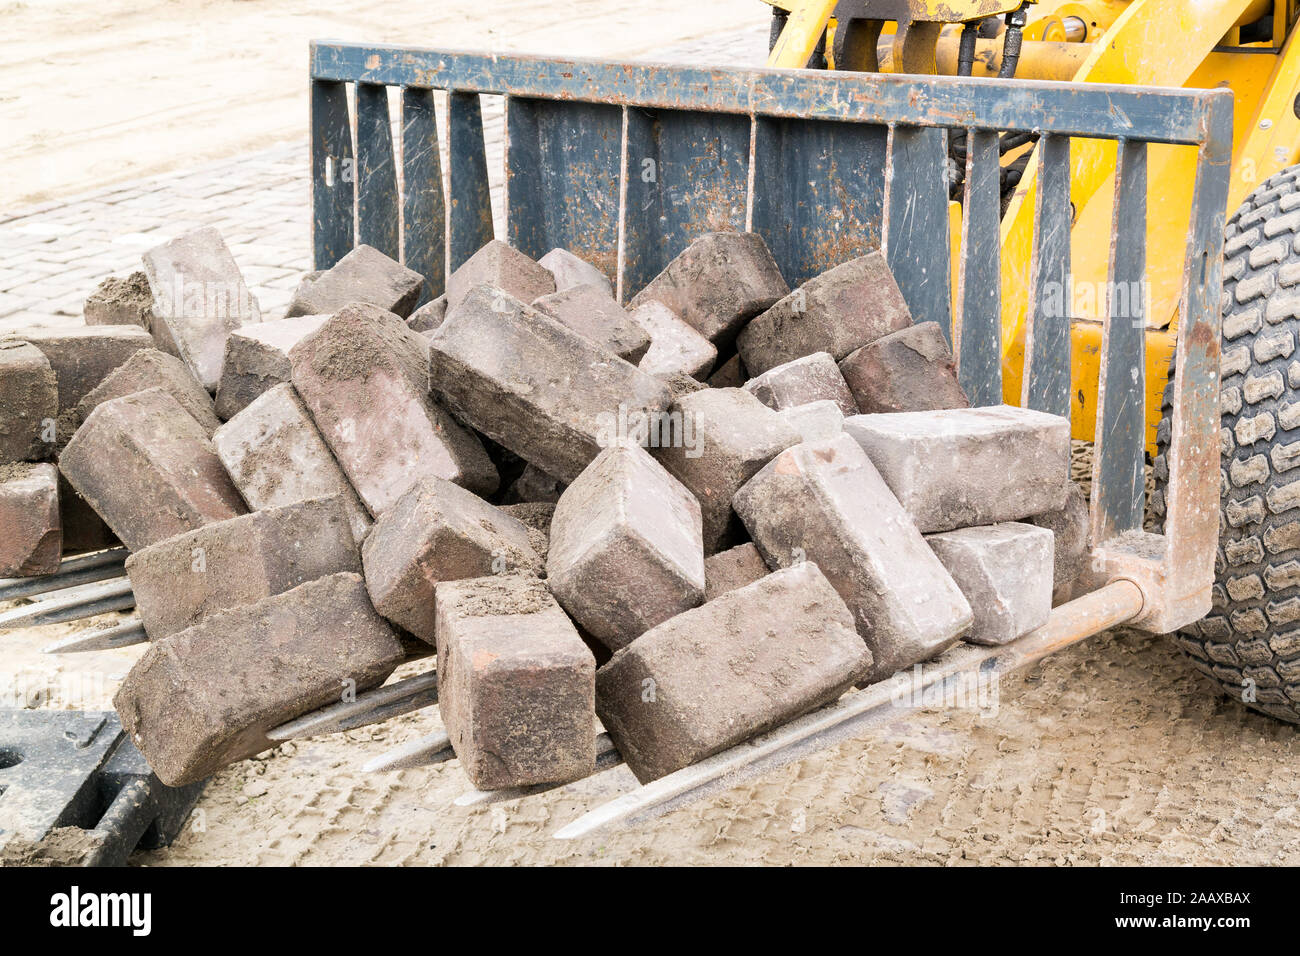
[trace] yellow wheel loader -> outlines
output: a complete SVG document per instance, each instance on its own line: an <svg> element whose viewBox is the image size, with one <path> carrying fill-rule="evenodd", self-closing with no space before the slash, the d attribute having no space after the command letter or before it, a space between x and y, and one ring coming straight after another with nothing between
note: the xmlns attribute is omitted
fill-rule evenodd
<svg viewBox="0 0 1300 956"><path fill-rule="evenodd" d="M1235 698L1286 721L1300 722L1300 429L1300 354L1292 354L1300 318L1300 144L1300 2L1286 0L768 0L774 7L769 67L996 77L1233 91L1235 110L1224 266L1222 400L1222 513L1213 608L1206 618L1181 630L1176 638L1196 664ZM1149 506L1157 522L1163 519L1169 404L1162 400L1172 367L1190 181L1195 171L1195 152L1177 145L1150 149L1145 321L1147 441L1157 484ZM1072 321L1071 411L1076 439L1094 438L1102 335L1101 311L1106 302L1117 152L1115 143L1075 140L1070 157L1072 274L1064 299ZM1002 136L1001 297L1003 392L1008 403L1025 403L1024 358L1038 158L1026 137ZM961 235L960 195L952 203L954 262ZM960 139L953 150L955 166L962 160Z"/></svg>

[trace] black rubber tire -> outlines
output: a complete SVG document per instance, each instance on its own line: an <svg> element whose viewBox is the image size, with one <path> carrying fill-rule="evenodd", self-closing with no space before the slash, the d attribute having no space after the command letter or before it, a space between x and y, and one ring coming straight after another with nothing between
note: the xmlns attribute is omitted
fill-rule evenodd
<svg viewBox="0 0 1300 956"><path fill-rule="evenodd" d="M1300 166L1292 166L1267 180L1247 198L1227 223L1224 259L1223 334L1221 402L1221 513L1213 607L1205 618L1177 633L1174 638L1187 655L1231 697L1256 710L1288 722L1300 723L1300 351ZM1172 384L1166 388L1154 470L1156 487L1150 509L1163 524Z"/></svg>

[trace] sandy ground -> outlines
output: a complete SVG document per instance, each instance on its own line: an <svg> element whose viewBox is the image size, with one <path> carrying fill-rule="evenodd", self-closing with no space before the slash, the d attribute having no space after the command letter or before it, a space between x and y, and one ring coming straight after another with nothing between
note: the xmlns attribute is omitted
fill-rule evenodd
<svg viewBox="0 0 1300 956"><path fill-rule="evenodd" d="M116 182L249 152L273 144L307 138L307 43L314 38L589 56L627 57L764 20L768 9L757 0L673 1L647 5L588 0L536 3L522 0L217 0L0 0L0 128L5 130L6 175L0 179L0 210L86 191Z"/></svg>
<svg viewBox="0 0 1300 956"><path fill-rule="evenodd" d="M547 794L481 808L457 808L452 802L469 788L457 762L387 774L362 774L357 769L365 760L441 727L434 709L347 734L301 741L228 768L212 780L183 834L170 849L135 855L137 865L360 864L830 864L1300 864L1300 776L1291 771L1300 752L1294 730L1213 695L1212 689L1164 639L1120 630L1097 637L999 685L981 708L932 709L899 716L872 732L647 823L570 842L552 838L558 828L635 785L623 767ZM46 692L51 706L103 707L139 648L52 658L38 653L42 643L81 625L7 634L6 658L24 677L24 693ZM399 678L428 665L406 664Z"/></svg>

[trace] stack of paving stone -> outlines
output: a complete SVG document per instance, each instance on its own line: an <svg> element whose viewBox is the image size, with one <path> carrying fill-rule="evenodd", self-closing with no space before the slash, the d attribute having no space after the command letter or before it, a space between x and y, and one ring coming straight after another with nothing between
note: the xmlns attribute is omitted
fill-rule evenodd
<svg viewBox="0 0 1300 956"><path fill-rule="evenodd" d="M411 653L436 654L441 717L466 774L481 789L565 782L594 772L597 719L641 781L661 777L945 650L959 640L1003 644L1045 623L1054 595L1066 597L1086 555L1086 507L1068 481L1069 427L1064 419L1010 407L970 409L938 325L914 322L881 254L862 255L790 290L757 234L703 234L623 307L601 271L560 248L536 262L501 241L490 242L448 277L445 294L429 300L422 277L366 245L302 280L284 317L265 321L219 233L205 227L145 253L143 273L106 281L87 302L85 327L18 334L0 344L0 575L50 573L63 553L121 539L140 617L152 642L115 697L122 722L163 781L180 786L269 747L269 728L383 682Z"/></svg>

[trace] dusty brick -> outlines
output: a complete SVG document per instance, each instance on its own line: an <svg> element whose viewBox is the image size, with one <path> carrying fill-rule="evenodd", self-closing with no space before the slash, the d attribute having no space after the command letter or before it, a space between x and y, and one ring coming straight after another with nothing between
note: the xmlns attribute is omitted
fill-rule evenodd
<svg viewBox="0 0 1300 956"><path fill-rule="evenodd" d="M970 407L970 402L957 379L955 362L941 329L936 322L923 322L882 337L854 351L839 364L857 405L863 413L907 412Z"/></svg>
<svg viewBox="0 0 1300 956"><path fill-rule="evenodd" d="M555 504L551 502L521 502L514 504L502 505L499 510L508 516L514 518L524 525L528 533L529 542L535 554L545 563L549 549L550 528L555 510Z"/></svg>
<svg viewBox="0 0 1300 956"><path fill-rule="evenodd" d="M586 631L611 649L623 647L647 629L703 601L705 582L699 506L692 495L640 447L630 445L606 448L564 492L554 512L546 570L549 586L563 607Z"/></svg>
<svg viewBox="0 0 1300 956"><path fill-rule="evenodd" d="M62 551L62 539L58 487L58 472L55 465L46 463L11 463L0 465L0 577L16 577L49 574L58 570Z"/></svg>
<svg viewBox="0 0 1300 956"><path fill-rule="evenodd" d="M101 281L95 290L87 299L83 307L85 325L135 325L149 330L152 318L152 298L147 279L143 272L134 272L124 278L110 276Z"/></svg>
<svg viewBox="0 0 1300 956"><path fill-rule="evenodd" d="M631 316L651 338L649 349L641 359L638 366L642 371L661 377L679 374L701 379L710 372L717 358L717 348L663 303L650 300L631 311Z"/></svg>
<svg viewBox="0 0 1300 956"><path fill-rule="evenodd" d="M853 416L844 421L845 431L859 443L920 530L925 533L1018 520L1064 507L1070 455L1070 422L1065 418L1006 405L986 408Z"/></svg>
<svg viewBox="0 0 1300 956"><path fill-rule="evenodd" d="M453 481L483 496L496 492L499 477L480 441L428 395L428 343L394 315L370 305L350 305L291 348L292 383L365 506L376 516L389 508L420 478L431 476Z"/></svg>
<svg viewBox="0 0 1300 956"><path fill-rule="evenodd" d="M215 399L216 414L224 421L231 418L270 388L291 381L292 371L289 353L297 343L320 327L330 316L321 314L302 316L258 323L233 331L227 341L221 376Z"/></svg>
<svg viewBox="0 0 1300 956"><path fill-rule="evenodd" d="M786 424L795 429L804 441L819 441L835 438L843 432L844 416L839 406L833 401L823 400L782 409L778 414Z"/></svg>
<svg viewBox="0 0 1300 956"><path fill-rule="evenodd" d="M597 285L608 295L613 296L614 290L609 278L598 268L565 249L555 248L539 259L538 264L549 271L553 277L556 291L561 291L582 285Z"/></svg>
<svg viewBox="0 0 1300 956"><path fill-rule="evenodd" d="M355 541L362 541L372 525L369 515L291 385L285 384L270 389L214 433L213 444L221 462L249 506L256 509L281 507L319 497L338 496L344 506Z"/></svg>
<svg viewBox="0 0 1300 956"><path fill-rule="evenodd" d="M442 582L436 588L439 710L457 756L474 786L484 790L577 780L595 770L594 697L596 662L570 621L539 579L508 575Z"/></svg>
<svg viewBox="0 0 1300 956"><path fill-rule="evenodd" d="M711 601L724 594L753 583L771 572L755 545L751 541L711 556L704 561L705 577L705 601Z"/></svg>
<svg viewBox="0 0 1300 956"><path fill-rule="evenodd" d="M461 420L561 481L572 481L618 433L620 422L649 423L670 406L670 393L660 381L598 348L557 321L494 288L475 288L460 305L451 307L444 323L431 337L431 388Z"/></svg>
<svg viewBox="0 0 1300 956"><path fill-rule="evenodd" d="M447 298L444 293L412 312L407 321L408 327L417 332L428 333L438 329L445 317L447 306Z"/></svg>
<svg viewBox="0 0 1300 956"><path fill-rule="evenodd" d="M730 344L746 320L768 308L788 293L789 289L764 241L755 233L718 232L706 234L696 239L630 301L629 307L635 309L649 301L661 302L713 343L720 346Z"/></svg>
<svg viewBox="0 0 1300 956"><path fill-rule="evenodd" d="M163 389L151 389L103 403L92 412L60 455L59 468L76 491L88 502L129 549L135 551L179 533L246 513L245 505L229 479L203 427Z"/></svg>
<svg viewBox="0 0 1300 956"><path fill-rule="evenodd" d="M135 326L84 326L74 327L27 329L16 336L35 346L46 356L57 380L59 411L63 412L75 410L79 402L112 371L122 365L136 352L154 347L154 341L147 332Z"/></svg>
<svg viewBox="0 0 1300 956"><path fill-rule="evenodd" d="M555 319L593 344L633 364L638 363L650 347L650 337L644 329L628 315L612 296L595 285L582 285L542 296L533 301L532 306Z"/></svg>
<svg viewBox="0 0 1300 956"><path fill-rule="evenodd" d="M597 713L630 768L642 783L662 777L837 699L871 667L871 655L854 630L853 615L815 564L805 563L769 574L757 581L668 620L617 653L596 674Z"/></svg>
<svg viewBox="0 0 1300 956"><path fill-rule="evenodd" d="M113 699L126 732L164 783L179 786L204 779L224 766L275 746L265 735L273 727L342 698L345 691L363 691L383 683L403 659L403 648L389 626L373 611L359 575L343 573L320 578L254 604L217 614L150 647L133 667Z"/></svg>
<svg viewBox="0 0 1300 956"><path fill-rule="evenodd" d="M302 316L329 314L355 303L371 304L404 318L410 315L418 300L424 284L424 277L369 245L359 245L346 254L331 268L305 278L296 289L285 314L286 318Z"/></svg>
<svg viewBox="0 0 1300 956"><path fill-rule="evenodd" d="M683 441L655 448L654 455L699 501L703 518L703 545L708 555L733 545L740 529L730 504L736 491L778 453L802 440L798 432L752 395L740 389L709 389L682 397L673 408L673 415L681 415Z"/></svg>
<svg viewBox="0 0 1300 956"><path fill-rule="evenodd" d="M835 360L827 352L817 352L777 366L749 380L743 387L767 406L777 411L822 400L832 400L844 415L854 415L860 412Z"/></svg>
<svg viewBox="0 0 1300 956"><path fill-rule="evenodd" d="M377 520L362 549L365 577L372 602L382 616L432 645L435 639L434 589L438 582L500 574L540 574L545 565L532 548L526 526L459 486L437 478L426 478L415 484Z"/></svg>
<svg viewBox="0 0 1300 956"><path fill-rule="evenodd" d="M1076 583L1087 566L1091 552L1089 503L1080 486L1070 480L1067 484L1065 507L1027 518L1030 523L1051 531L1054 537L1053 580L1053 604L1057 605L1072 600Z"/></svg>
<svg viewBox="0 0 1300 956"><path fill-rule="evenodd" d="M0 464L50 457L55 447L53 440L57 437L53 424L58 417L59 407L56 379L50 363L40 349L27 343L14 340L0 340Z"/></svg>
<svg viewBox="0 0 1300 956"><path fill-rule="evenodd" d="M737 339L738 350L751 376L759 375L788 361L817 352L828 352L837 362L869 342L913 324L909 311L882 253L874 252L842 264L808 281L751 321Z"/></svg>
<svg viewBox="0 0 1300 956"><path fill-rule="evenodd" d="M861 448L847 434L830 441L799 444L779 454L736 494L733 504L769 567L788 567L805 559L815 562L852 611L857 630L874 655L873 681L936 655L956 641L973 620L970 606Z"/></svg>
<svg viewBox="0 0 1300 956"><path fill-rule="evenodd" d="M211 435L220 424L214 411L211 396L193 377L189 370L181 360L157 349L145 349L135 353L122 365L111 372L81 400L77 407L78 421L84 421L94 409L105 402L156 387L160 388L172 396Z"/></svg>
<svg viewBox="0 0 1300 956"><path fill-rule="evenodd" d="M337 497L312 499L283 507L262 510L179 534L137 551L125 562L139 614L150 639L156 641L200 623L217 613L253 603L333 573L361 573L360 556L341 501Z"/></svg>
<svg viewBox="0 0 1300 956"><path fill-rule="evenodd" d="M181 357L206 389L214 392L219 381L227 337L237 327L262 321L258 301L249 291L229 249L215 228L202 226L144 253L142 258L152 295L155 327L161 324Z"/></svg>
<svg viewBox="0 0 1300 956"><path fill-rule="evenodd" d="M481 248L448 277L446 287L448 313L454 311L475 287L485 285L500 289L522 302L529 303L556 290L554 277L548 270L501 240L493 240Z"/></svg>
<svg viewBox="0 0 1300 956"><path fill-rule="evenodd" d="M988 526L965 528L927 536L926 540L955 581L973 609L974 621L962 638L969 643L991 645L1006 644L1047 622L1052 606L1052 583L1053 541L1047 529L1024 523L1007 522Z"/></svg>

